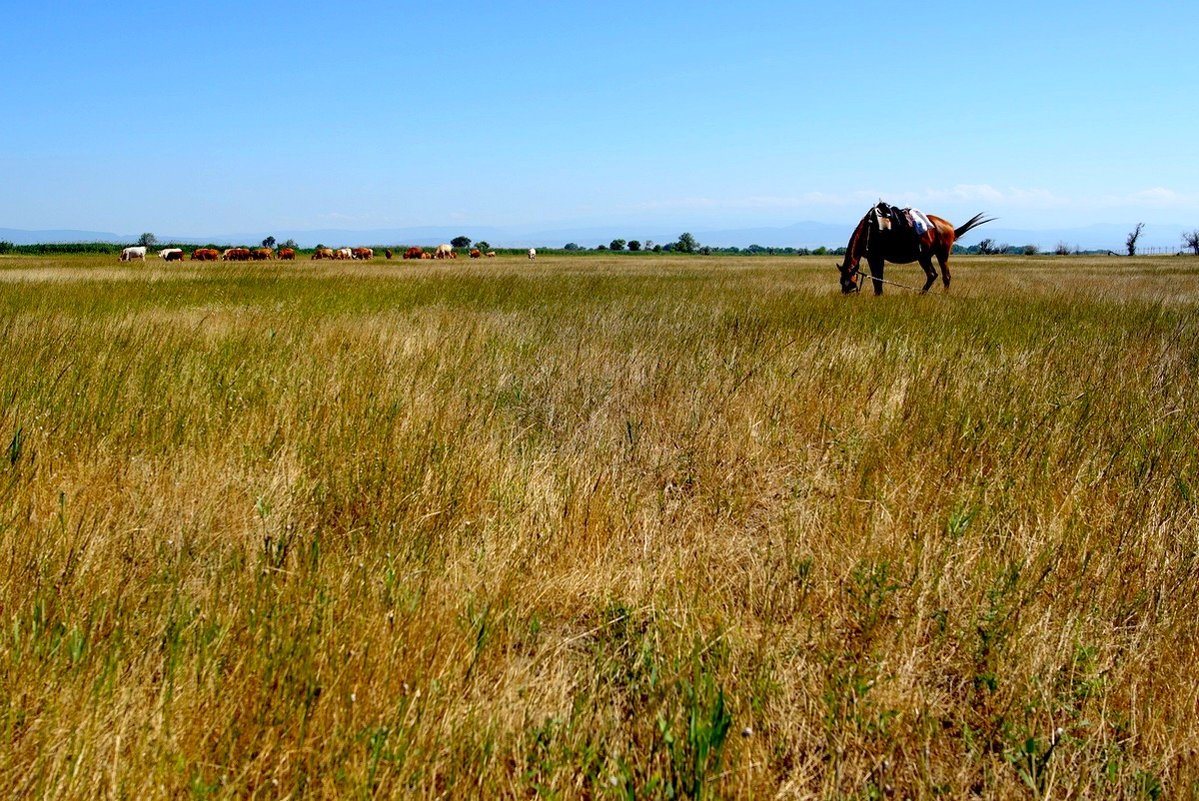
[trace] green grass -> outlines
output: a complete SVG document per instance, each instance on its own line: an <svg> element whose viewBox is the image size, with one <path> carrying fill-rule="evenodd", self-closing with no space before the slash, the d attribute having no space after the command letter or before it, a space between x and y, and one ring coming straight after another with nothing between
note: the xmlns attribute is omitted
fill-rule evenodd
<svg viewBox="0 0 1199 801"><path fill-rule="evenodd" d="M1195 611L1199 588L1198 261L1187 258L957 258L951 293L840 297L832 259L628 256L354 264L118 265L112 256L0 257L0 744L0 781L14 796L93 797L968 797L1178 797L1199 792ZM919 269L899 266L888 277L915 284Z"/></svg>

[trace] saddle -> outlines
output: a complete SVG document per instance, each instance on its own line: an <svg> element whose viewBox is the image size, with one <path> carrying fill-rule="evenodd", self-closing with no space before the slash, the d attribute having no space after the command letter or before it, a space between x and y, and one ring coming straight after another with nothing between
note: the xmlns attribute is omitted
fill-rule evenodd
<svg viewBox="0 0 1199 801"><path fill-rule="evenodd" d="M876 230L901 232L920 237L933 226L926 216L918 210L909 207L901 209L890 205L880 200L868 213Z"/></svg>

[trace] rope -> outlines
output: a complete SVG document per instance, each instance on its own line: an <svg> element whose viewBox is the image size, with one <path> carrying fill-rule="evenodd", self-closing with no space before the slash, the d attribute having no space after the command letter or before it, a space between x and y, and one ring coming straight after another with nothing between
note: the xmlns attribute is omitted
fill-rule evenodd
<svg viewBox="0 0 1199 801"><path fill-rule="evenodd" d="M852 274L874 281L878 281L882 283L914 291L921 292L915 287L881 278L876 278L872 275L861 272L860 267L855 267ZM861 291L862 284L859 284L857 291Z"/></svg>

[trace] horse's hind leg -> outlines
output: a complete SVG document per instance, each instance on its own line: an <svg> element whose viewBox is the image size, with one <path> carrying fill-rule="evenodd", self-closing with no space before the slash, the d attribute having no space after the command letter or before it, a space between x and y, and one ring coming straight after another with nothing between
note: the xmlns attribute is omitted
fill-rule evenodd
<svg viewBox="0 0 1199 801"><path fill-rule="evenodd" d="M948 264L948 256L938 254L937 258L941 271L943 286L946 291L949 288L951 280L951 276Z"/></svg>
<svg viewBox="0 0 1199 801"><path fill-rule="evenodd" d="M927 292L937 278L937 273L934 267L930 256L922 256L919 261L926 274L926 281L921 291L923 293Z"/></svg>

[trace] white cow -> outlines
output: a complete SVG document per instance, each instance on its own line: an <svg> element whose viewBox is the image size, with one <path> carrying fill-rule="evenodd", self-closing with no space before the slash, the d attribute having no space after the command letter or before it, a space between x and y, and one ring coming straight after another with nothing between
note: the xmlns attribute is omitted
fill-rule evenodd
<svg viewBox="0 0 1199 801"><path fill-rule="evenodd" d="M171 261L175 260L179 261L183 261L183 250L179 248L168 248L160 251L158 256L165 261Z"/></svg>
<svg viewBox="0 0 1199 801"><path fill-rule="evenodd" d="M528 253L528 260L535 260L536 256L536 248L529 248Z"/></svg>
<svg viewBox="0 0 1199 801"><path fill-rule="evenodd" d="M124 247L120 256L120 261L131 261L136 258L145 262L147 250L145 246Z"/></svg>
<svg viewBox="0 0 1199 801"><path fill-rule="evenodd" d="M352 249L348 247L340 248L335 251L335 256L337 259L352 260Z"/></svg>
<svg viewBox="0 0 1199 801"><path fill-rule="evenodd" d="M453 258L453 248L448 244L438 244L435 250L434 257L435 259Z"/></svg>

